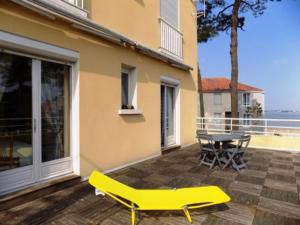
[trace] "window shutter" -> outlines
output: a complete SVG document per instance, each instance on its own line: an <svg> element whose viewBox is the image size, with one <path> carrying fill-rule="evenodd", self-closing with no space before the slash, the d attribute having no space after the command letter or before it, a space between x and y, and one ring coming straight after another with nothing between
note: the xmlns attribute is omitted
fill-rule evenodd
<svg viewBox="0 0 300 225"><path fill-rule="evenodd" d="M161 0L161 18L171 25L178 29L179 27L178 21L179 15L178 0Z"/></svg>

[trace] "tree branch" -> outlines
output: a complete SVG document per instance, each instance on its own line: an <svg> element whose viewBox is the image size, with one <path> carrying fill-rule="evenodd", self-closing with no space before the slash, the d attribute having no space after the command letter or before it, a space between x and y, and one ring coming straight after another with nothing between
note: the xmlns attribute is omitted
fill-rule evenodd
<svg viewBox="0 0 300 225"><path fill-rule="evenodd" d="M252 11L256 11L255 10L253 7L258 4L260 4L260 0L259 0L255 3L251 4L248 2L244 0L241 0L241 3L243 3L249 7Z"/></svg>
<svg viewBox="0 0 300 225"><path fill-rule="evenodd" d="M222 14L228 9L234 5L235 4L230 4L232 5L229 5L222 9L218 14L216 18L218 19L221 14Z"/></svg>

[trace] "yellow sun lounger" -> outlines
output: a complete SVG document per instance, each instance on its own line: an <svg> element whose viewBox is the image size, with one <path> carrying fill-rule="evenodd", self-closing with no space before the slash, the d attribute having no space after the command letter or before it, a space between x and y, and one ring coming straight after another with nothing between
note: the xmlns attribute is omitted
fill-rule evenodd
<svg viewBox="0 0 300 225"><path fill-rule="evenodd" d="M231 198L216 186L199 187L183 188L167 190L141 190L132 188L117 181L97 171L93 171L89 179L89 183L101 192L111 197L117 201L131 209L132 221L132 225L135 225L135 214L137 210L182 210L190 223L192 223L192 219L188 210L229 202Z"/></svg>

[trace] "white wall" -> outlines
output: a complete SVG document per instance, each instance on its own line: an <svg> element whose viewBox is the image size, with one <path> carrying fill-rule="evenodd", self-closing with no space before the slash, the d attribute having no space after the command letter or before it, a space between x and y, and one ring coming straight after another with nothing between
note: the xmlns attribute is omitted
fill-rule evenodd
<svg viewBox="0 0 300 225"><path fill-rule="evenodd" d="M220 105L215 105L214 101L214 97L215 93L205 93L203 94L205 113L205 117L214 117L215 112L216 113L221 113L223 118L225 117L225 112L230 112L231 110L231 97L229 92L222 92L221 95L222 100L222 104ZM254 106L256 102L261 104L264 112L265 107L265 103L264 97L265 97L264 93L260 92L239 92L238 96L240 117L242 117L246 110L246 108L243 104L243 93L250 93L250 106ZM199 94L198 96L198 105L197 114L199 118L200 116L200 112L199 105L200 107L199 100Z"/></svg>

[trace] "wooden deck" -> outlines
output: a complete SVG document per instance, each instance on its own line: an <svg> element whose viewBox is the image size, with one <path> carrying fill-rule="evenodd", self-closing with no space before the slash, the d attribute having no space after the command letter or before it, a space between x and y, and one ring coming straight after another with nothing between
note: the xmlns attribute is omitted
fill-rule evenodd
<svg viewBox="0 0 300 225"><path fill-rule="evenodd" d="M192 211L193 224L218 225L248 225L252 224L263 225L300 225L300 154L297 153L249 149L245 157L248 161L248 169L238 173L231 169L221 170L217 168L211 170L203 166L199 166L198 157L199 153L197 145L182 150L178 150L159 157L110 174L115 179L137 188L169 188L206 185L219 185L233 200L227 204ZM96 224L107 225L131 225L130 211L126 208L107 197L95 196L93 188L86 183L82 183L70 188L51 194L11 209L0 212L0 224L28 224L79 225L83 224L88 225ZM142 212L138 221L138 225L181 225L188 224L182 212L156 211Z"/></svg>

